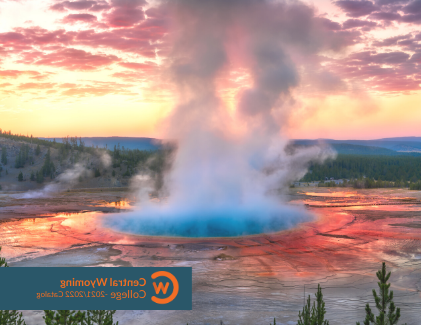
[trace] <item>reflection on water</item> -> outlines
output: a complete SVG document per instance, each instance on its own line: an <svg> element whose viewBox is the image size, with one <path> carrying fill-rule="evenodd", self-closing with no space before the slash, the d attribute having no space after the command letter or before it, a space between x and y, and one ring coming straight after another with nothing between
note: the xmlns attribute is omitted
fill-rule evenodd
<svg viewBox="0 0 421 325"><path fill-rule="evenodd" d="M98 202L98 206L107 207L114 207L122 209L128 209L132 208L132 206L133 202L128 200L129 199L123 199L121 200L109 202L107 201L100 201Z"/></svg>
<svg viewBox="0 0 421 325"><path fill-rule="evenodd" d="M350 197L357 196L357 194L349 192L341 191L337 191L333 192L310 192L299 192L306 195L306 196L310 196L329 197L339 197L343 198L346 197Z"/></svg>
<svg viewBox="0 0 421 325"><path fill-rule="evenodd" d="M327 190L327 192L298 192L306 197L301 202L307 206L316 208L325 207L335 207L339 208L350 207L376 207L386 205L401 205L405 206L409 204L417 205L421 204L421 202L417 197L400 196L396 196L397 190L391 191L377 191L373 190L351 191L343 191Z"/></svg>

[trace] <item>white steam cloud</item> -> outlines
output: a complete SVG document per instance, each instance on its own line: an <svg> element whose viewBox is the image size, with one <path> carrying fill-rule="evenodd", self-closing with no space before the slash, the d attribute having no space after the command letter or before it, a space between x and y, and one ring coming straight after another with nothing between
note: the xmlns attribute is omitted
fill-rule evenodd
<svg viewBox="0 0 421 325"><path fill-rule="evenodd" d="M82 164L75 164L72 168L68 169L57 177L54 183L48 184L39 190L32 190L27 192L23 194L18 194L17 197L20 198L38 198L47 197L52 194L60 192L74 185L77 181L79 177L84 174L86 170Z"/></svg>
<svg viewBox="0 0 421 325"><path fill-rule="evenodd" d="M307 59L324 50L334 50L340 47L340 40L322 29L311 8L299 2L282 2L258 0L209 0L205 1L179 0L162 3L161 9L168 13L171 32L168 37L170 50L168 54L167 71L178 92L179 103L165 122L166 137L176 139L178 147L170 170L165 176L164 190L170 195L159 203L151 202L145 195L138 210L123 215L107 218L106 224L125 231L148 235L183 236L234 236L277 231L290 227L309 218L309 214L302 210L282 204L278 190L284 188L292 181L303 177L310 161L322 161L334 154L320 147L304 148L288 148L287 143L280 135L288 120L289 112L284 103L291 100L291 91L300 83L299 67L292 58ZM218 92L221 82L229 70L247 71L252 83L239 90L235 115L230 114ZM143 178L144 185L149 182Z"/></svg>
<svg viewBox="0 0 421 325"><path fill-rule="evenodd" d="M64 191L74 186L78 181L80 177L91 173L82 163L76 163L71 168L67 169L62 173L56 177L53 183L48 184L39 190L33 190L20 194L15 195L16 198L37 198L48 197L56 193ZM109 154L105 152L98 153L99 159L103 167L108 168L111 164L111 158Z"/></svg>
<svg viewBox="0 0 421 325"><path fill-rule="evenodd" d="M111 156L106 152L99 152L100 158L101 163L104 168L109 168L107 167L111 166L112 160Z"/></svg>

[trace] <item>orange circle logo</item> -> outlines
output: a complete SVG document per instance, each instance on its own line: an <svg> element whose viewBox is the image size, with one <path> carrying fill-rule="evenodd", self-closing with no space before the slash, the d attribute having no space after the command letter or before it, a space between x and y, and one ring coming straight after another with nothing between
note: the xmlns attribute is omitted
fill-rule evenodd
<svg viewBox="0 0 421 325"><path fill-rule="evenodd" d="M166 277L172 282L173 286L173 291L171 295L169 297L165 298L157 298L156 296L152 296L151 298L153 302L160 304L166 304L174 300L178 293L179 289L179 285L177 280L171 273L164 271L160 271L153 273L151 276L152 279L156 279L156 278L161 276ZM162 289L163 294L166 294L167 291L169 286L169 282L166 282L165 286L161 281L157 286L156 282L153 282L153 284L156 294L159 294Z"/></svg>

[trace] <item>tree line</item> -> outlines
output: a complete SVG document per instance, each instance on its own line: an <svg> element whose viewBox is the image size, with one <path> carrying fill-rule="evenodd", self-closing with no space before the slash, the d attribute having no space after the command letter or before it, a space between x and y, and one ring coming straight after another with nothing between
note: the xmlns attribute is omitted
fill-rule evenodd
<svg viewBox="0 0 421 325"><path fill-rule="evenodd" d="M97 148L86 146L81 137L63 137L60 142L43 140L28 136L13 134L9 131L4 133L0 128L0 137L5 137L13 140L25 142L21 146L18 155L15 160L15 168L24 168L27 164L31 165L34 164L34 156L38 156L41 152L41 145L47 148L43 166L37 172L31 171L30 180L42 183L46 177L54 178L56 169L51 157L51 148L57 149L59 164L61 165L65 159L69 158L70 164L74 164L83 159L83 153L98 155L102 152L107 152L112 158L112 165L113 169L111 174L114 178L116 174L114 169L119 168L123 177L130 177L138 172L138 168L149 174L155 181L155 187L157 191L163 186L163 173L168 167L171 154L174 148L172 147L163 147L157 150L150 150L128 149L123 146L115 145L113 149L109 148ZM6 146L1 148L1 161L3 165L7 165L8 163ZM99 168L94 168L94 177L102 176ZM24 180L22 172L18 176L19 182ZM35 149L31 149L30 143L38 144Z"/></svg>
<svg viewBox="0 0 421 325"><path fill-rule="evenodd" d="M407 182L414 183L421 182L421 157L409 156L378 156L356 155L338 155L337 159L328 159L323 163L311 162L307 174L299 181L304 182L321 181L327 178L356 180L364 178L363 177L377 181L390 182ZM134 169L140 164L152 164L151 168L160 173L165 163L163 159L168 158L168 154L173 148L164 148L158 151L131 149L124 148L124 146L116 145L113 150L105 149L113 158L112 162L113 168L120 168L124 163L127 167L124 176L130 176L134 173ZM86 146L81 137L63 137L60 142L43 140L30 136L26 136L19 134L12 134L11 131L2 131L0 128L0 137L9 138L18 141L37 144L35 155L39 155L40 151L40 145L50 148L58 149L60 163L70 155L71 164L77 162L81 153L86 152L94 154L98 148ZM29 152L29 146L24 144L21 148L15 164L16 169L22 167L27 163L32 163L33 157ZM1 161L3 165L7 165L7 159L6 148L2 147ZM45 171L44 176L51 170L47 167Z"/></svg>
<svg viewBox="0 0 421 325"><path fill-rule="evenodd" d="M51 141L37 138L32 135L13 134L11 131L4 131L0 128L0 137L32 144L37 144L36 150L39 155L40 151L39 145L41 146L58 149L59 151L59 155L63 158L67 157L71 153L82 152L86 152L93 153L97 148L86 146L81 137L76 136L72 137L67 136L62 138L62 142L57 142L55 138ZM2 153L2 164L3 162L3 151Z"/></svg>
<svg viewBox="0 0 421 325"><path fill-rule="evenodd" d="M357 189L361 189L366 188L366 189L375 188L408 188L412 190L421 190L421 182L413 183L402 181L395 181L397 182L377 180L370 178L361 178L357 179L350 180L344 179L342 183L337 183L334 181L321 181L318 183L318 187L352 187Z"/></svg>
<svg viewBox="0 0 421 325"><path fill-rule="evenodd" d="M327 178L342 179L359 179L366 178L378 181L395 182L408 182L415 183L421 180L421 157L403 156L373 156L351 155L338 155L337 159L329 159L322 163L311 162L307 174L302 178L302 182L322 181Z"/></svg>
<svg viewBox="0 0 421 325"><path fill-rule="evenodd" d="M20 134L14 134L13 135L11 131L5 131L0 128L0 137L2 137L13 140L18 141L26 142L40 145L49 146L54 146L53 142L46 140L39 139L30 135L31 136L25 135L27 136Z"/></svg>

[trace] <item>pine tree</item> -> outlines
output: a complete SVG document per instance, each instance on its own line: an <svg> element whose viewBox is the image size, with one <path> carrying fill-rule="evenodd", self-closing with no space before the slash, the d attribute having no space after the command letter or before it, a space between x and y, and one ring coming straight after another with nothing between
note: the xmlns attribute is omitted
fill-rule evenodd
<svg viewBox="0 0 421 325"><path fill-rule="evenodd" d="M82 325L86 317L85 313L80 311L60 310L55 311L53 310L44 310L44 316L43 316L46 325Z"/></svg>
<svg viewBox="0 0 421 325"><path fill-rule="evenodd" d="M51 155L50 148L48 148L47 155L46 153L44 164L42 168L41 169L43 176L50 176L50 178L54 178L55 168L54 164L51 160Z"/></svg>
<svg viewBox="0 0 421 325"><path fill-rule="evenodd" d="M6 147L2 147L1 162L3 165L7 165L7 154Z"/></svg>
<svg viewBox="0 0 421 325"><path fill-rule="evenodd" d="M329 325L328 321L324 319L325 313L326 315L325 303L323 300L323 295L321 289L320 284L318 284L318 290L316 294L315 293L316 298L316 302L314 302L312 310L312 315L313 323L311 324L318 325Z"/></svg>
<svg viewBox="0 0 421 325"><path fill-rule="evenodd" d="M0 256L0 267L8 267L8 265L6 261L5 262L5 258L1 258ZM1 251L1 246L0 248L0 253Z"/></svg>
<svg viewBox="0 0 421 325"><path fill-rule="evenodd" d="M86 314L85 320L83 321L83 325L118 325L118 322L114 324L113 321L113 316L116 311L114 310L88 310Z"/></svg>
<svg viewBox="0 0 421 325"><path fill-rule="evenodd" d="M324 319L325 313L326 315L325 303L323 300L323 295L321 289L320 284L318 284L318 289L316 294L315 292L316 300L313 305L310 309L311 303L310 295L308 296L307 303L303 308L303 312L299 312L299 319L297 325L329 325L328 321Z"/></svg>
<svg viewBox="0 0 421 325"><path fill-rule="evenodd" d="M79 149L82 153L84 150L85 144L80 136L79 141Z"/></svg>
<svg viewBox="0 0 421 325"><path fill-rule="evenodd" d="M20 150L17 159L16 157L15 164L15 168L18 168L23 167L22 164L22 157L21 152Z"/></svg>
<svg viewBox="0 0 421 325"><path fill-rule="evenodd" d="M39 144L38 144L35 151L36 156L37 156L41 153L41 149Z"/></svg>
<svg viewBox="0 0 421 325"><path fill-rule="evenodd" d="M18 311L16 310L0 310L0 324L3 325L27 325L22 317L22 313L18 313Z"/></svg>
<svg viewBox="0 0 421 325"><path fill-rule="evenodd" d="M27 145L22 145L19 152L18 156L15 161L15 168L23 168L25 164L29 159L29 146Z"/></svg>
<svg viewBox="0 0 421 325"><path fill-rule="evenodd" d="M311 325L311 299L309 294L306 305L303 307L303 311L301 312L299 312L299 317L298 324L296 325Z"/></svg>
<svg viewBox="0 0 421 325"><path fill-rule="evenodd" d="M21 171L18 176L18 181L21 181L19 182L23 181L23 175Z"/></svg>
<svg viewBox="0 0 421 325"><path fill-rule="evenodd" d="M36 174L36 182L40 184L43 183L44 179L42 171L37 171Z"/></svg>
<svg viewBox="0 0 421 325"><path fill-rule="evenodd" d="M382 264L382 269L377 272L376 275L379 281L378 283L379 289L379 294L378 296L374 288L372 291L376 306L379 312L379 316L375 317L371 310L368 303L366 305L366 317L364 321L364 325L368 325L372 324L379 325L393 325L397 324L400 318L400 308L396 308L393 301L393 291L389 292L390 284L386 283L390 279L391 272L387 273L386 268L385 261ZM355 324L360 325L360 323L358 322ZM389 306L389 310L387 310Z"/></svg>
<svg viewBox="0 0 421 325"><path fill-rule="evenodd" d="M18 311L16 310L0 310L0 324L3 325L26 325L23 319L22 318L22 313L18 313ZM0 267L8 267L8 265L4 258L0 258ZM1 252L1 248L0 246L0 250Z"/></svg>

